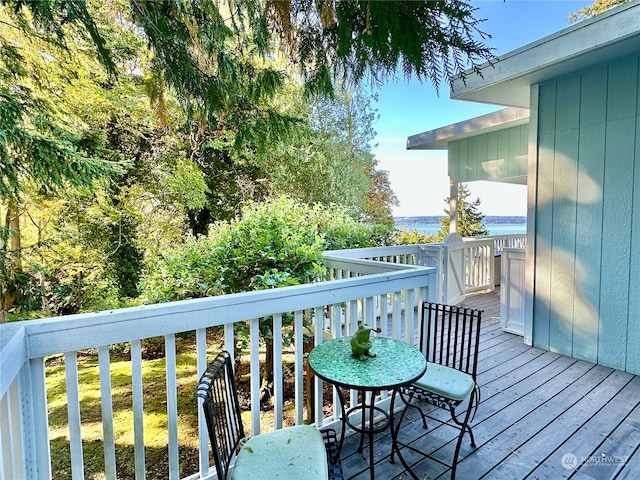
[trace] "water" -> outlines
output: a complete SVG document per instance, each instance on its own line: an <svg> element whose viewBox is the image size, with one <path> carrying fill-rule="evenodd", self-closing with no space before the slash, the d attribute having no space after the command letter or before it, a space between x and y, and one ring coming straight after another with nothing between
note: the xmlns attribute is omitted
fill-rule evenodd
<svg viewBox="0 0 640 480"><path fill-rule="evenodd" d="M485 224L490 235L526 234L526 224ZM422 234L436 235L441 228L441 225L435 225L407 224L405 225L397 225L397 227L407 230L417 230Z"/></svg>

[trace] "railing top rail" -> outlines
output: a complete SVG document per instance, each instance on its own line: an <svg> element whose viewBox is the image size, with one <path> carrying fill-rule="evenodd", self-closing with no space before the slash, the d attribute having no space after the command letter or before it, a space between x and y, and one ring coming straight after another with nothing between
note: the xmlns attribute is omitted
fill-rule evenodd
<svg viewBox="0 0 640 480"><path fill-rule="evenodd" d="M375 257L389 255L414 254L420 252L420 244L410 245L388 246L337 250L333 250L322 252L325 257L353 258L364 259L362 258Z"/></svg>
<svg viewBox="0 0 640 480"><path fill-rule="evenodd" d="M339 268L356 271L363 274L371 274L392 272L415 268L424 268L422 267L405 264L400 264L388 262L383 262L354 258L348 258L337 256L324 255L325 266L332 268Z"/></svg>
<svg viewBox="0 0 640 480"><path fill-rule="evenodd" d="M22 367L27 360L26 330L23 324L5 324L0 326L0 365L2 369L2 373L0 376L0 398L3 398Z"/></svg>
<svg viewBox="0 0 640 480"><path fill-rule="evenodd" d="M81 314L24 322L23 326L28 337L28 358L35 358L67 351L73 351L105 345L126 342L131 340L187 331L265 316L280 312L292 311L338 303L352 299L384 293L395 289L416 288L425 285L425 277L433 274L434 269L420 267L406 268L400 270L346 279L287 287L135 307L95 313ZM0 335L4 337L4 329L9 325L0 325Z"/></svg>
<svg viewBox="0 0 640 480"><path fill-rule="evenodd" d="M526 233L516 234L502 234L498 235L478 236L463 237L463 241L478 241L487 240L504 239L513 238L526 237Z"/></svg>

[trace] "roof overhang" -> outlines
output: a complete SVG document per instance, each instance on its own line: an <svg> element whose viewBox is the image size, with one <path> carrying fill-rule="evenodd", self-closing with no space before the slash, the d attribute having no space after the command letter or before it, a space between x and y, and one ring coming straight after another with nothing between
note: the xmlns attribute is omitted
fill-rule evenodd
<svg viewBox="0 0 640 480"><path fill-rule="evenodd" d="M582 21L558 32L499 57L492 65L486 64L482 65L480 75L467 70L465 83L459 77L454 79L450 97L455 99L528 108L530 100L530 86L547 80L578 71L640 51L640 0L636 0L622 5L587 20Z"/></svg>
<svg viewBox="0 0 640 480"><path fill-rule="evenodd" d="M528 123L529 119L529 110L525 108L511 107L467 120L407 137L407 150L440 150L447 149L450 141L457 140Z"/></svg>

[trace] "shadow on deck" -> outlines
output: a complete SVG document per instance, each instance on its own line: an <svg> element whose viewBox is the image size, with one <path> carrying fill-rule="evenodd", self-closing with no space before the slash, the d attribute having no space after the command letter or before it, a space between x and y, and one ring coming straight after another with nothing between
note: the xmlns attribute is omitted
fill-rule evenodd
<svg viewBox="0 0 640 480"><path fill-rule="evenodd" d="M498 291L469 297L463 304L484 309L477 383L481 386L481 402L472 425L477 445L475 449L471 448L467 436L463 442L456 478L463 480L486 479L640 479L640 377L605 367L527 346L519 336L503 332L500 328ZM450 470L433 458L449 462L452 457L457 430L432 421L427 430L423 429L419 418L406 416L400 431L400 439L428 456L420 455L408 449L403 450L404 457L420 479L450 479ZM391 444L389 432L377 433L374 449L377 460L375 471L376 479L410 479L399 461L392 465L388 460ZM353 435L346 438L342 453L345 478L362 480L369 479L367 446L361 454L357 452L359 436ZM429 417L447 419L447 412L432 408Z"/></svg>

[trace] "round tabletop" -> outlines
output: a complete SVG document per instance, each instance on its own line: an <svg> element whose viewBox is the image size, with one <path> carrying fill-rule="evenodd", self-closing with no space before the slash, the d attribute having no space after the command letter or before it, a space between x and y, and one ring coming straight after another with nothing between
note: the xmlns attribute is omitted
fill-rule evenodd
<svg viewBox="0 0 640 480"><path fill-rule="evenodd" d="M409 384L421 377L427 369L427 363L425 357L418 349L406 343L392 339L380 337L371 338L372 345L370 351L376 357L368 357L364 360L360 360L352 354L350 341L352 337L344 337L327 341L313 348L308 357L310 367L318 377L333 384L343 387L364 390L373 390L390 389Z"/></svg>

